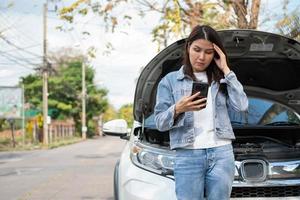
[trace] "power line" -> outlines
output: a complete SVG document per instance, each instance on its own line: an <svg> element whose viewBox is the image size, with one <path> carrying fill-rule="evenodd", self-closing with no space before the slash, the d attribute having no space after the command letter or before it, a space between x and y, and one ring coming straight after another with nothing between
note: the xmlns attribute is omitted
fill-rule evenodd
<svg viewBox="0 0 300 200"><path fill-rule="evenodd" d="M8 58L12 59L10 61L12 62L0 62L0 65L6 65L11 66L15 64L17 64L15 63L19 61L17 60L16 60L6 55L2 57ZM34 65L38 65L40 64L36 64Z"/></svg>
<svg viewBox="0 0 300 200"><path fill-rule="evenodd" d="M27 38L23 38L27 41L31 41L35 43L40 43L38 42L32 38L27 35L26 32L27 31L22 30L22 31L15 27L22 27L20 26L16 26L19 24L24 20L25 20L25 18L20 16L17 20L13 20L16 21L9 26L11 26L10 28L17 32L16 35L17 33L17 38L20 38L21 35L21 37L23 36ZM3 23L7 25L6 21L7 22L11 22L11 21L8 16L3 13L1 14L0 12L0 17L4 18L4 22Z"/></svg>
<svg viewBox="0 0 300 200"><path fill-rule="evenodd" d="M27 58L23 57L23 54L22 57L17 57L16 55L9 53L8 53L4 51L1 51L0 49L0 54L1 52L0 56L2 54L7 55L17 60L18 60L29 63L30 64L32 64L31 60L35 58Z"/></svg>
<svg viewBox="0 0 300 200"><path fill-rule="evenodd" d="M18 64L18 65L24 62L27 64L25 65L37 65L31 61L33 61L37 59L38 58L26 58L18 49L17 52L11 53L5 52L7 51L1 51L0 49L0 53L2 54L2 57L6 57L4 58L11 60L9 61L13 61L13 62Z"/></svg>
<svg viewBox="0 0 300 200"><path fill-rule="evenodd" d="M19 63L19 62L8 57L8 56L3 55L1 56L8 58L6 59L10 60L19 65L22 67L27 68L25 69L35 70L31 68L23 65L23 63Z"/></svg>
<svg viewBox="0 0 300 200"><path fill-rule="evenodd" d="M35 57L37 56L33 57L25 57L25 55L21 53L24 53L24 51L22 51L23 49L27 49L25 48L27 47L23 48L20 50L21 49L15 49L5 50L1 51L0 49L0 52L7 54L9 54L9 56L13 57L18 60L23 60L23 61L25 60L29 62L34 61L32 60L37 60L37 58L40 62L41 58ZM38 45L33 45L36 46Z"/></svg>
<svg viewBox="0 0 300 200"><path fill-rule="evenodd" d="M19 50L23 51L24 52L40 58L42 58L42 56L29 51L23 48L18 46L7 39L2 37L1 39L3 40L10 45L13 46Z"/></svg>
<svg viewBox="0 0 300 200"><path fill-rule="evenodd" d="M1 53L0 56L4 57L9 60L17 64L21 64L21 65L25 64L20 62L24 62L32 66L36 67L40 65L40 64L30 62L30 61L24 58L15 57L15 56L5 52L1 51L0 52ZM24 66L26 68L33 70L33 68L29 68Z"/></svg>
<svg viewBox="0 0 300 200"><path fill-rule="evenodd" d="M27 49L39 46L41 46L41 44L34 44L36 45L32 45L21 48L23 49ZM19 49L11 49L9 50L4 51L6 52L10 52L19 51Z"/></svg>
<svg viewBox="0 0 300 200"><path fill-rule="evenodd" d="M5 50L5 52L1 51L2 55L1 56L8 60L12 62L10 65L13 65L19 67L25 68L31 70L31 71L38 67L40 64L33 63L32 60L41 59L41 56L38 55L26 49L31 48L35 46L40 46L36 44L35 44L28 47L23 47L23 48L11 41L4 37L0 37L3 40L10 46L16 48L16 49ZM22 30L22 32L15 28L20 22L21 24L22 19L20 16L17 20L13 20L9 19L12 18L7 16L3 13L0 13L0 18L3 23L1 24L5 24L7 28L6 27L7 31L11 35L15 35L16 38L18 38L18 43L20 43L20 36L26 36ZM29 54L33 56L35 57L33 58L26 58L23 53ZM29 38L24 41L32 40L31 38L27 37L27 38ZM7 53L10 52L14 52L15 55ZM34 67L28 67L28 65L29 65Z"/></svg>

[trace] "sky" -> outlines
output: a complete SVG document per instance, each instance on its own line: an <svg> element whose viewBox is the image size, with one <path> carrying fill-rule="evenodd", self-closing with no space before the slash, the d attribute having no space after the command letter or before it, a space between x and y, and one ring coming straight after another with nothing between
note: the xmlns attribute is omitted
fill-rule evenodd
<svg viewBox="0 0 300 200"><path fill-rule="evenodd" d="M92 45L97 48L96 59L89 59L89 64L95 68L95 84L108 89L108 98L111 104L117 109L126 103L133 103L136 81L142 68L157 54L157 45L152 42L151 29L157 24L159 19L157 15L151 13L144 18L140 18L134 10L133 6L127 6L126 9L134 16L131 22L131 27L121 23L119 27L114 33L107 32L103 23L100 19L92 15L77 20L73 30L68 32L61 32L55 28L60 25L69 26L66 22L60 21L54 11L54 4L49 1L47 24L48 48L49 52L57 51L62 48L74 48L85 54L88 47ZM0 0L0 34L9 40L10 44L6 41L0 38L0 86L16 86L21 76L25 76L31 73L35 73L34 69L42 63L43 45L43 4L46 0ZM261 11L262 15L260 19L263 20L269 17L271 18L258 29L271 32L274 31L274 19L277 19L280 13L282 0L262 0ZM104 56L103 51L107 42L111 42L114 49L110 54ZM293 9L298 0L291 0L288 9ZM87 31L91 33L90 37L82 36L81 31ZM69 0L59 4L69 5L73 0ZM9 8L4 8L11 2L13 2L13 6Z"/></svg>

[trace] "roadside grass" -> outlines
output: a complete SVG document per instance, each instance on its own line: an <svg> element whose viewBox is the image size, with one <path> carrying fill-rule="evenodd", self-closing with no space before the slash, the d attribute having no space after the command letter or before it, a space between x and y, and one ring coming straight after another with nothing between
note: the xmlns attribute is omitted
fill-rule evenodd
<svg viewBox="0 0 300 200"><path fill-rule="evenodd" d="M62 146L68 145L82 141L82 138L80 137L67 137L63 139L58 140L51 142L48 146L38 142L31 142L30 140L26 140L26 138L23 145L23 138L21 137L16 137L15 142L16 140L16 144L14 148L13 145L11 138L0 138L0 152L3 151L24 151L28 150L45 149L51 149L56 148Z"/></svg>

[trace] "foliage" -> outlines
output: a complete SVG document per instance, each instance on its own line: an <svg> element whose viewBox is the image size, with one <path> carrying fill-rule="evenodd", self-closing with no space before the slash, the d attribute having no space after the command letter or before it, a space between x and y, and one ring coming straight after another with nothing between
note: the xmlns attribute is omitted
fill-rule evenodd
<svg viewBox="0 0 300 200"><path fill-rule="evenodd" d="M279 30L281 34L294 39L300 41L300 15L298 11L298 9L297 9L290 14L289 15L285 14L283 18L276 23L276 26Z"/></svg>
<svg viewBox="0 0 300 200"><path fill-rule="evenodd" d="M82 92L82 62L79 60L73 60L57 68L55 74L50 76L48 82L48 106L49 110L53 110L54 112L49 113L53 119L58 119L62 120L70 118L74 119L77 130L80 130L81 122L82 100L81 102ZM95 70L90 66L86 66L86 73L87 97L86 106L87 104L87 122L95 116L99 115L107 109L108 103L106 96L107 94L107 90L102 88L98 89L93 85ZM42 78L37 74L32 74L22 78L22 82L25 88L25 101L31 104L29 105L42 111Z"/></svg>
<svg viewBox="0 0 300 200"><path fill-rule="evenodd" d="M117 117L117 112L112 105L109 105L105 112L104 111L103 118L103 122L106 122L117 118L118 116Z"/></svg>
<svg viewBox="0 0 300 200"><path fill-rule="evenodd" d="M6 127L5 128L6 123L6 119L0 119L0 131L3 131Z"/></svg>
<svg viewBox="0 0 300 200"><path fill-rule="evenodd" d="M39 75L35 74L31 74L25 77L22 77L22 84L24 84L25 96L25 102L26 102L33 106L38 108L42 108L42 79Z"/></svg>
<svg viewBox="0 0 300 200"><path fill-rule="evenodd" d="M166 46L169 40L176 39L180 37L186 36L187 32L196 25L201 24L207 24L211 25L217 29L221 29L234 27L239 28L249 28L256 29L259 15L260 0L247 1L243 0L230 1L226 0L219 0L213 1L205 0L201 1L183 0L114 0L98 2L100 1L93 2L89 0L77 0L69 6L62 6L58 11L59 17L73 24L76 16L85 16L89 13L97 15L104 21L107 30L114 32L117 27L121 24L130 24L132 17L132 9L125 9L131 4L141 17L146 16L150 12L156 13L160 18L158 24L152 29L153 41L157 42L160 45Z"/></svg>
<svg viewBox="0 0 300 200"><path fill-rule="evenodd" d="M126 104L122 106L121 106L118 111L115 110L113 106L109 105L108 109L107 109L103 115L103 122L106 122L115 119L122 119L126 120L127 123L129 128L131 128L133 123L133 104Z"/></svg>
<svg viewBox="0 0 300 200"><path fill-rule="evenodd" d="M131 128L133 124L133 104L126 104L122 106L119 110L118 114L118 118L120 118L126 120L127 123L129 128Z"/></svg>

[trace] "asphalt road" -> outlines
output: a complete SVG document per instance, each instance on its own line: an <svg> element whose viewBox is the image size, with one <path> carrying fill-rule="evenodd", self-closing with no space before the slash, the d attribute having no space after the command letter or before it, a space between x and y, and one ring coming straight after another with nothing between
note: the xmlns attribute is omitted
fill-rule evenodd
<svg viewBox="0 0 300 200"><path fill-rule="evenodd" d="M50 150L39 150L24 152L0 152L0 199L3 200L93 200L113 200L113 174L114 166L117 161L126 141L116 137L106 136L95 139L91 139L78 143Z"/></svg>

